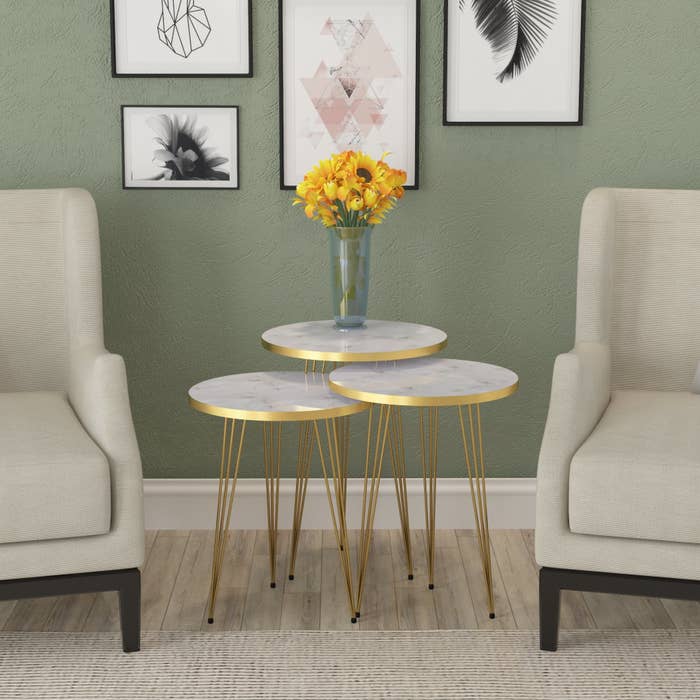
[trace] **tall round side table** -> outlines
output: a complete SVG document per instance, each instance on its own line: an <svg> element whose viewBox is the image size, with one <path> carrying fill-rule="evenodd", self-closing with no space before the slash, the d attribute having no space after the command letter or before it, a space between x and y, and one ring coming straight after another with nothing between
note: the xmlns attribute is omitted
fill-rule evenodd
<svg viewBox="0 0 700 700"><path fill-rule="evenodd" d="M351 365L332 371L329 386L341 396L378 405L389 423L391 416L403 406L418 407L421 458L424 490L424 506L428 545L429 588L434 589L435 538L439 411L441 407L457 407L460 430L483 569L487 591L490 618L495 617L486 489L484 450L480 404L511 396L518 388L518 377L514 372L498 366L469 361L437 358L428 358L397 363L367 364ZM363 591L360 587L356 604L361 605ZM367 524L371 538L373 520Z"/></svg>
<svg viewBox="0 0 700 700"><path fill-rule="evenodd" d="M214 548L211 577L208 622L212 623L241 459L243 452L247 423L253 421L262 423L262 430L269 544L271 587L276 587L277 532L278 523L282 425L288 422L298 423L297 481L303 484L295 500L293 528L297 539L301 521L300 500L305 494L314 444L318 446L324 479L330 504L332 489L338 497L341 487L340 468L342 436L342 421L348 416L366 411L367 404L343 397L330 391L325 376L300 372L259 372L222 377L205 381L192 387L189 392L189 403L194 409L207 414L224 418L220 465ZM335 527L339 547L345 554L341 561L346 572L349 566L347 528ZM349 603L354 610L352 582L348 579ZM289 578L294 578L294 558L291 558ZM321 435L325 432L327 453L324 449ZM342 498L339 513L345 523Z"/></svg>
<svg viewBox="0 0 700 700"><path fill-rule="evenodd" d="M298 323L276 327L264 332L260 340L264 348L276 354L305 361L304 369L305 373L324 373L338 367L338 363L389 362L429 356L439 352L448 344L445 331L427 325L393 321L369 320L360 328L341 329L331 320ZM366 455L372 454L371 464L366 458L365 467L362 521L359 558L360 578L367 553L364 546L365 520L372 512L378 494L373 487L372 477L375 466L381 470L385 443L381 434L387 435L398 508L408 569L408 579L413 578L405 457L400 438L403 428L401 412L397 409L391 413L380 411L370 413ZM343 438L340 465L344 502L347 495L346 487L348 472L349 427L347 418L338 425ZM292 535L292 556L294 556L299 540ZM303 483L297 479L297 491L303 488ZM303 512L303 496L299 501ZM376 414L376 426L372 421ZM377 448L375 460L373 448Z"/></svg>
<svg viewBox="0 0 700 700"><path fill-rule="evenodd" d="M444 331L425 325L403 322L367 320L363 327L348 329L337 328L334 321L318 321L304 322L275 327L264 332L260 340L264 348L277 354L306 361L306 371L325 371L330 363L347 363L403 360L423 357L439 353L447 344L447 336Z"/></svg>

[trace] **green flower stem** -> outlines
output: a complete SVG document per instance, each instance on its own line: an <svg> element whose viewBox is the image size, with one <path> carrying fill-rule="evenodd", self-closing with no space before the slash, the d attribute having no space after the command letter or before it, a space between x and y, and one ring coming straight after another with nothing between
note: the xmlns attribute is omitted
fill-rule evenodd
<svg viewBox="0 0 700 700"><path fill-rule="evenodd" d="M355 227L335 227L330 234L331 238L332 252L331 260L332 268L332 283L334 290L336 309L336 313L343 317L351 317L365 314L364 310L358 311L357 306L361 298L366 294L365 287L368 283L365 264L363 260L363 252L367 238L372 227L365 223ZM350 221L359 219L359 216L351 216Z"/></svg>
<svg viewBox="0 0 700 700"><path fill-rule="evenodd" d="M348 276L347 281L348 283L343 290L343 295L340 304L341 314L345 316L350 315L349 302L357 297L357 272L359 264L359 255L360 245L358 240L347 240L345 243L345 254L347 262L346 273ZM342 272L340 266L338 271L340 276L339 285L342 289Z"/></svg>
<svg viewBox="0 0 700 700"><path fill-rule="evenodd" d="M338 199L334 201L338 208L340 216L339 226L345 228L352 228L365 227L368 225L363 211L352 211L348 210L344 202Z"/></svg>

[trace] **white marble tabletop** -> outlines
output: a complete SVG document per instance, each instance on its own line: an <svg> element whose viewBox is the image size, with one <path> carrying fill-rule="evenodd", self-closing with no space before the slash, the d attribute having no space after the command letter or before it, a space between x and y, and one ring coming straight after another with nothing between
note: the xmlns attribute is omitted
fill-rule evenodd
<svg viewBox="0 0 700 700"><path fill-rule="evenodd" d="M277 327L266 331L262 336L262 346L275 353L300 359L343 362L353 362L406 359L426 356L439 352L447 343L447 335L443 331L429 326L403 322L368 320L362 328L341 329L331 320L306 322Z"/></svg>
<svg viewBox="0 0 700 700"><path fill-rule="evenodd" d="M481 403L506 397L518 390L518 376L510 370L494 365L471 361L437 358L424 358L398 362L353 364L334 370L329 377L330 387L341 395L377 404L406 406L450 406Z"/></svg>
<svg viewBox="0 0 700 700"><path fill-rule="evenodd" d="M282 372L262 372L231 375L207 380L192 387L189 392L189 404L197 410L212 415L237 419L261 421L300 421L345 416L364 411L368 407L364 403L341 396L329 389L327 378L319 374L286 371Z"/></svg>

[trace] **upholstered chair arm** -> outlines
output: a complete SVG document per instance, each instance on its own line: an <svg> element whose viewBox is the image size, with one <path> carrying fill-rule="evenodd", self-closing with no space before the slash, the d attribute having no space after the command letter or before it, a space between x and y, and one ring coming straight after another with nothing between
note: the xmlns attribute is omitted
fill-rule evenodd
<svg viewBox="0 0 700 700"><path fill-rule="evenodd" d="M569 531L568 512L569 472L572 457L592 431L602 416L610 400L610 350L608 345L581 342L570 352L559 356L555 361L549 410L539 459L537 481L537 531L536 544L538 561L544 559L539 554L544 550L556 545L556 534Z"/></svg>
<svg viewBox="0 0 700 700"><path fill-rule="evenodd" d="M122 531L131 546L143 548L144 529L141 460L132 420L124 361L120 356L108 353L103 347L86 346L72 352L69 392L69 400L84 427L107 457L110 465L112 496L112 532Z"/></svg>

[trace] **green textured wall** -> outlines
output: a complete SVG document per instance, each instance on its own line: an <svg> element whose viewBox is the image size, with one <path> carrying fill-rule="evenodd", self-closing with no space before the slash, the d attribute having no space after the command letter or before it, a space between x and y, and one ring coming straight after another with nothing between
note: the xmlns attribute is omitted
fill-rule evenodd
<svg viewBox="0 0 700 700"><path fill-rule="evenodd" d="M259 334L270 326L329 315L325 235L289 207L290 193L278 190L277 1L254 0L254 79L111 79L108 0L0 0L0 188L82 186L92 191L100 211L107 343L126 358L135 420L147 477L213 477L220 428L216 420L193 413L186 405L186 388L201 379L225 373L298 366L265 353L259 345ZM522 375L520 394L485 410L493 476L533 476L546 413L553 358L573 344L577 229L581 202L589 188L600 185L696 188L699 184L700 133L697 29L700 16L698 0L589 0L586 52L585 127L442 127L442 1L423 0L420 119L421 191L411 192L375 237L371 316L435 324L450 333L449 355L506 364ZM120 104L237 104L241 106L241 192L121 191ZM443 474L458 476L458 453L444 431ZM255 451L251 451L244 475L259 475Z"/></svg>

